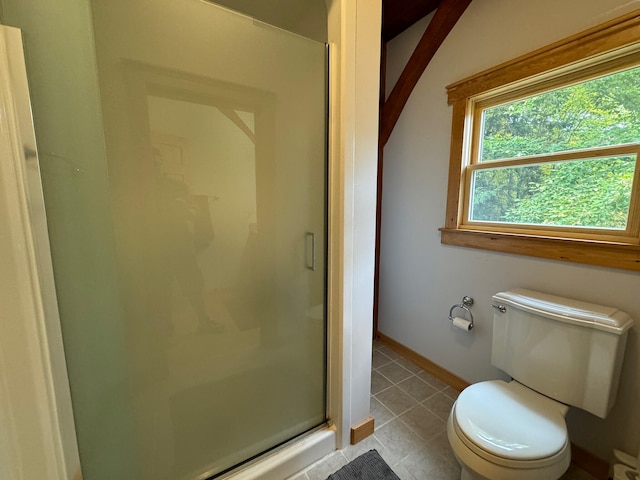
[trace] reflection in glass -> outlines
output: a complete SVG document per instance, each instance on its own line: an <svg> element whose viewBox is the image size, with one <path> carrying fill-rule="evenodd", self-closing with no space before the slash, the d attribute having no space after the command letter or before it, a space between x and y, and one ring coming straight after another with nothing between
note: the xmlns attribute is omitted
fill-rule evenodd
<svg viewBox="0 0 640 480"><path fill-rule="evenodd" d="M270 154L257 159L257 142L255 112L206 103L211 98L203 96L202 103L148 94L145 102L152 162L151 179L146 179L149 197L141 203L148 206L138 237L144 239L144 256L136 262L144 273L136 277L134 289L142 293L142 317L134 321L138 329L131 353L141 377L135 398L141 461L149 467L148 476L161 474L158 467L184 476L222 471L324 422L324 311L313 302L324 302L324 272L306 270L306 229L314 221L322 225L322 210L302 224L298 221L309 213L308 199L274 188L274 180L284 185L289 179L286 173L279 180L272 170L280 163ZM300 169L318 182L319 204L322 208L324 162L320 156L318 166ZM289 204L291 218L280 217L278 203ZM316 274L321 281L308 282Z"/></svg>
<svg viewBox="0 0 640 480"><path fill-rule="evenodd" d="M158 197L157 212L162 218L160 235L165 239L167 295L172 305L167 311L169 330L183 333L195 328L198 332L223 332L226 320L219 309L210 312L207 306L237 297L238 277L252 273L241 268L244 256L251 255L251 232L256 233L257 222L254 135L253 113L231 110L224 113L216 107L151 96L147 98ZM245 317L253 315L247 310Z"/></svg>

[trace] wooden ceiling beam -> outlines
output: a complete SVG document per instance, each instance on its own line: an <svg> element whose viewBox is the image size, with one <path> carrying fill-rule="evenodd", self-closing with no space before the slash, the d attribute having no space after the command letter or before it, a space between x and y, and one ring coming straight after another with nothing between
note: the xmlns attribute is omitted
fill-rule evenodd
<svg viewBox="0 0 640 480"><path fill-rule="evenodd" d="M379 140L381 147L386 144L405 105L412 91L429 63L447 36L472 0L442 0L433 17L389 96L381 109L380 122L380 133Z"/></svg>

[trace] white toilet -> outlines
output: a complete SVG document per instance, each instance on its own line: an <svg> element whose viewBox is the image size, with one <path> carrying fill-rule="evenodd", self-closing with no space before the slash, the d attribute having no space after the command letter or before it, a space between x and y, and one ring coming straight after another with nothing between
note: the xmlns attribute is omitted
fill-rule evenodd
<svg viewBox="0 0 640 480"><path fill-rule="evenodd" d="M469 386L459 396L450 413L447 429L450 444L462 468L461 480L481 479L496 480L554 480L563 475L570 463L570 446L564 417L570 405L578 407L605 419L615 401L628 330L633 323L628 314L616 309L521 289L515 289L493 295L494 317L492 352L492 363L514 379L510 382L500 380L482 382Z"/></svg>

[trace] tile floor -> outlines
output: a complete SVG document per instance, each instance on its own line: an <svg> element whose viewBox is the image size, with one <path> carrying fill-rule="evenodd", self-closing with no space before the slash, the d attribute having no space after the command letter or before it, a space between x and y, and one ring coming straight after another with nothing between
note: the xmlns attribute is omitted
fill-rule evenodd
<svg viewBox="0 0 640 480"><path fill-rule="evenodd" d="M458 392L423 370L380 342L374 342L373 348L371 386L371 413L375 419L375 433L357 444L331 454L312 465L304 471L293 476L289 480L323 480L347 463L374 447L402 480L458 480L460 475L460 469L449 447L446 432L446 420ZM572 465L561 480L596 480L594 477Z"/></svg>

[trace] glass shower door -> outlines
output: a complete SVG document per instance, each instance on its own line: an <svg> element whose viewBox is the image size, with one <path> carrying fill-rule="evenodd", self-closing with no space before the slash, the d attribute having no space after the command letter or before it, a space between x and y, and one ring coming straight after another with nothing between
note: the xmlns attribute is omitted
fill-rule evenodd
<svg viewBox="0 0 640 480"><path fill-rule="evenodd" d="M324 312L325 294L326 46L203 2L93 2L93 12L118 252L125 294L127 350L136 448L142 478L188 478L217 474L325 422L325 343Z"/></svg>
<svg viewBox="0 0 640 480"><path fill-rule="evenodd" d="M91 0L91 22L65 32L70 36L88 31L95 46L95 66L78 56L77 97L87 94L79 84L96 69L100 102L92 119L103 138L64 135L70 143L57 145L48 129L71 122L65 117L85 107L70 101L66 109L51 109L34 94L34 119L40 122L40 157L67 362L84 480L148 480L205 479L219 474L325 423L326 183L326 46L259 22L202 0ZM3 1L5 16L26 19L22 25L34 55L31 64L44 74L32 76L32 84L45 90L67 91L67 85L47 77L57 67L45 68L47 43L57 43L58 31L37 26L46 17L33 0ZM64 17L75 22L85 11L80 3L77 11Z"/></svg>

